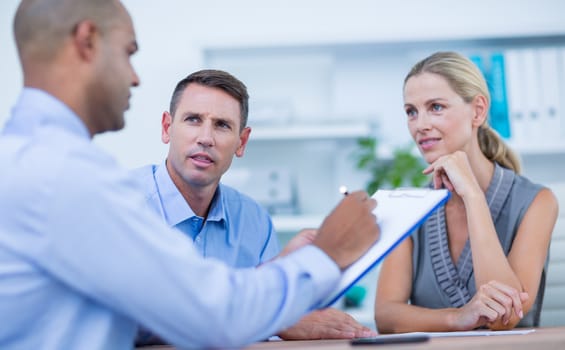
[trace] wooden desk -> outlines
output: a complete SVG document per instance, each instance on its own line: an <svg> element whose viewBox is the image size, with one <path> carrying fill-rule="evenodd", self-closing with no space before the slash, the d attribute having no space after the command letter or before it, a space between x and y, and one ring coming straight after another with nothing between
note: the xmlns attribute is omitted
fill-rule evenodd
<svg viewBox="0 0 565 350"><path fill-rule="evenodd" d="M378 349L401 350L427 350L431 349L460 350L565 350L565 327L556 327L554 328L537 328L535 332L521 335L510 335L488 336L431 338L428 342L422 343L381 345L351 346L348 340L324 340L302 341L274 341L255 343L245 348L245 350L265 350L288 349L308 349L341 350L345 349L358 350ZM168 346L155 346L153 347L143 347L137 349L158 350L174 350L174 347Z"/></svg>
<svg viewBox="0 0 565 350"><path fill-rule="evenodd" d="M246 348L246 350L300 349L317 349L332 350L351 349L355 350L370 349L413 350L444 349L455 350L469 350L473 349L488 350L521 350L525 349L544 350L565 350L565 327L558 327L556 328L538 328L535 332L527 334L521 335L480 336L470 337L454 337L432 338L426 343L357 346L351 346L347 340L294 341L276 341L256 343Z"/></svg>

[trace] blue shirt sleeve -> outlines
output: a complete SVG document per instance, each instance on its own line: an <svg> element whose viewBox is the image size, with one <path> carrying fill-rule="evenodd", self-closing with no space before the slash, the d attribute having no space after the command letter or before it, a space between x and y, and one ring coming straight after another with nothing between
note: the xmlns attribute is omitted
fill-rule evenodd
<svg viewBox="0 0 565 350"><path fill-rule="evenodd" d="M255 269L234 270L213 259L203 259L183 235L164 224L161 219L147 209L135 183L111 162L104 163L97 155L76 151L50 179L41 189L34 185L29 189L35 193L35 205L41 214L30 223L39 234L28 242L32 247L19 247L21 251L32 252L28 257L58 280L85 296L108 308L138 321L170 342L179 346L239 346L265 338L294 323L305 313L317 305L336 285L339 275L339 269L328 256L313 246L302 249L291 256Z"/></svg>

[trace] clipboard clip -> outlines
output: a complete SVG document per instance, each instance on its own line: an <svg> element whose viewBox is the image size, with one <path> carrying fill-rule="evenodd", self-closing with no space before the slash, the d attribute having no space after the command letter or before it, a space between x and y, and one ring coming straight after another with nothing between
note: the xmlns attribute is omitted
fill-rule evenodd
<svg viewBox="0 0 565 350"><path fill-rule="evenodd" d="M389 197L394 198L422 198L428 195L432 190L427 188L419 188L401 187L390 191L389 196Z"/></svg>

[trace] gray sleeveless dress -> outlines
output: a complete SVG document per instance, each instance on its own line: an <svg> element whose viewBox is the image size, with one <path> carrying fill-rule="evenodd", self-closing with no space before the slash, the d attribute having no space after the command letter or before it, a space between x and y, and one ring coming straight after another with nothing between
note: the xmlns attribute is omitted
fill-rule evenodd
<svg viewBox="0 0 565 350"><path fill-rule="evenodd" d="M410 300L411 304L434 309L454 307L460 307L468 303L476 291L472 261L472 253L468 239L457 263L453 262L449 250L445 218L445 208L441 207L424 223L412 237L414 243L413 258L414 273L412 293ZM508 255L515 235L525 213L536 195L543 187L533 183L512 171L495 164L495 171L486 193L486 197L500 242L505 254ZM538 326L543 298L547 266L546 262L536 300L529 313L519 322L518 327L529 327Z"/></svg>

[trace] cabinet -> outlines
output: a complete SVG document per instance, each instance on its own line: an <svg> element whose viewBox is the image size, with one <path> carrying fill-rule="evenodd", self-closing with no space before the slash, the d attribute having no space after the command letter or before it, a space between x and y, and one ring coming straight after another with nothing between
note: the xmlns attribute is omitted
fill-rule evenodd
<svg viewBox="0 0 565 350"><path fill-rule="evenodd" d="M402 88L404 76L414 63L433 52L441 50L453 50L468 55L484 55L511 50L552 48L559 50L561 79L559 83L560 113L561 126L565 126L565 65L565 23L550 19L544 28L525 21L524 26L508 28L487 23L488 31L475 31L470 27L466 30L452 23L454 30L418 32L413 36L392 34L378 36L366 41L313 41L307 44L302 42L273 45L262 43L258 45L214 45L203 50L204 66L224 69L234 74L247 84L251 97L249 125L253 128L246 156L234 162L233 168L263 169L267 167L285 168L293 173L296 202L295 213L273 214L273 220L283 243L301 228L318 226L340 197L338 187L343 184L351 188L363 188L368 176L356 170L352 155L356 147L356 139L363 136L376 135L385 154L395 147L411 143L402 106ZM509 144L521 155L524 167L524 174L537 182L554 183L565 181L565 129L560 129L560 136L549 142L542 136L537 139L508 140ZM360 282L367 287L368 293L362 309L355 311L356 318L373 327L372 312L376 272ZM512 14L521 18L530 18L525 7L522 14Z"/></svg>
<svg viewBox="0 0 565 350"><path fill-rule="evenodd" d="M212 48L203 50L205 66L229 70L247 84L251 95L249 124L253 128L246 155L234 163L234 168L243 167L257 168L282 167L292 171L295 178L297 202L296 214L316 217L327 213L339 198L337 188L343 184L351 188L363 188L367 175L356 171L352 154L355 150L357 138L376 134L379 140L381 153L388 154L393 147L408 145L411 141L406 127L402 103L402 85L405 74L416 61L437 50L454 50L469 55L482 55L486 57L493 53L514 50L553 48L559 51L561 62L560 101L565 101L565 24L560 33L540 34L533 36L505 34L499 37L477 37L442 40L436 37L429 40L415 41L402 40L386 42L323 44L304 46ZM562 173L565 154L565 102L558 107L562 128L559 137L549 141L543 137L543 128L537 139L508 140L509 145L522 156L525 174L540 182L557 182ZM284 224L283 231L296 231L304 222L300 216L295 227L291 226L292 218L285 217L277 221Z"/></svg>

